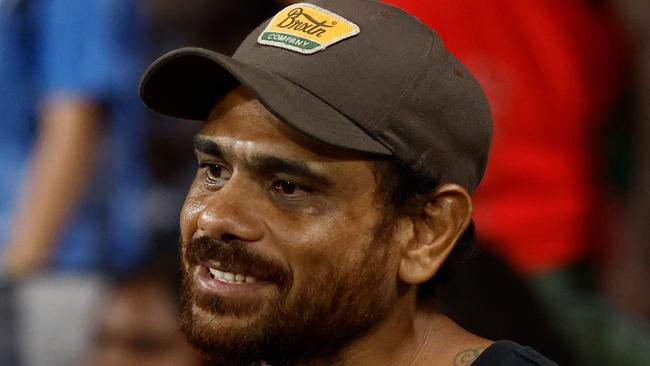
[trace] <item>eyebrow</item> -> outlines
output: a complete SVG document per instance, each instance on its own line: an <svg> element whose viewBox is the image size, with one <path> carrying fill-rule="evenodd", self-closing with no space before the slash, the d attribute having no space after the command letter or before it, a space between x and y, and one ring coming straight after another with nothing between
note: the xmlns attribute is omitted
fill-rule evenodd
<svg viewBox="0 0 650 366"><path fill-rule="evenodd" d="M225 153L223 148L215 142L202 136L196 135L193 140L193 146L195 150L205 154L217 157L221 157L221 158L225 157Z"/></svg>
<svg viewBox="0 0 650 366"><path fill-rule="evenodd" d="M328 177L321 173L317 172L308 165L305 161L282 158L277 156L260 154L256 154L247 159L245 164L247 168L259 174L273 174L282 173L306 180L313 184L317 184L324 188L328 188L334 185L334 182ZM193 144L196 151L219 158L225 158L229 156L227 149L221 146L216 142L204 137L197 135L194 139Z"/></svg>

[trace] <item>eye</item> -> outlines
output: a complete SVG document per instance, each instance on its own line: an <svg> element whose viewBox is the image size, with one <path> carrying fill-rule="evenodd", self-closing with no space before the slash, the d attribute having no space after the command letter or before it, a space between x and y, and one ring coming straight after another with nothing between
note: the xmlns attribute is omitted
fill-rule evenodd
<svg viewBox="0 0 650 366"><path fill-rule="evenodd" d="M276 180L272 185L272 190L277 193L283 195L287 196L296 195L302 193L314 191L311 188L285 180Z"/></svg>
<svg viewBox="0 0 650 366"><path fill-rule="evenodd" d="M201 164L201 168L205 168L206 172L206 181L210 184L221 184L229 178L230 173L219 164L209 163Z"/></svg>
<svg viewBox="0 0 650 366"><path fill-rule="evenodd" d="M223 178L222 177L222 168L220 165L214 164L211 164L207 165L207 170L208 178L214 180Z"/></svg>

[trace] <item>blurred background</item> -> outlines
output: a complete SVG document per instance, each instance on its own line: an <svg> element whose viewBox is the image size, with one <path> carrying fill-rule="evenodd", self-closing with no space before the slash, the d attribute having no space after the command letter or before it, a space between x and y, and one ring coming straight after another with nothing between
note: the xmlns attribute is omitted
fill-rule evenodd
<svg viewBox="0 0 650 366"><path fill-rule="evenodd" d="M292 1L252 0L0 0L0 365L109 365L148 364L201 365L201 361L178 332L177 271L178 212L195 170L190 141L201 123L168 119L148 112L137 98L137 83L147 64L166 51L191 44L230 54L249 31ZM510 339L533 346L562 365L650 365L650 21L650 2L642 0L389 0L436 30L452 52L477 76L490 100L494 117L494 140L486 178L474 197L479 252L464 264L439 300L442 309L467 329L493 339Z"/></svg>

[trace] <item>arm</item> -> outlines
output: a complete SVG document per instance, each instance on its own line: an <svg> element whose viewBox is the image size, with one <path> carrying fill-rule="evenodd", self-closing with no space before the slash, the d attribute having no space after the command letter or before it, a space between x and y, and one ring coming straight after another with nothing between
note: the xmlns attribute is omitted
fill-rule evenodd
<svg viewBox="0 0 650 366"><path fill-rule="evenodd" d="M15 214L7 247L6 264L9 277L19 278L36 271L46 264L55 250L58 241L65 228L65 224L72 210L81 198L91 175L99 124L99 110L95 104L76 97L53 99L46 103L41 112L40 130Z"/></svg>

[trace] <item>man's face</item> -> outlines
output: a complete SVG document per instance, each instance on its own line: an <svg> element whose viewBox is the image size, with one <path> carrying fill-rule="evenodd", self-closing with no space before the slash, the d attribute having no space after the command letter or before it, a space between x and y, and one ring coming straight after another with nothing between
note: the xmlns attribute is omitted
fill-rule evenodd
<svg viewBox="0 0 650 366"><path fill-rule="evenodd" d="M215 359L244 359L287 360L332 354L376 324L397 301L398 246L391 244L390 221L375 196L376 180L372 163L359 154L324 145L283 124L240 87L231 92L216 106L202 131L196 136L195 147L199 168L181 213L181 243L184 278L183 301L183 327L190 340Z"/></svg>

